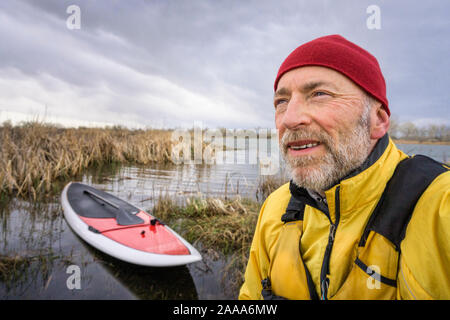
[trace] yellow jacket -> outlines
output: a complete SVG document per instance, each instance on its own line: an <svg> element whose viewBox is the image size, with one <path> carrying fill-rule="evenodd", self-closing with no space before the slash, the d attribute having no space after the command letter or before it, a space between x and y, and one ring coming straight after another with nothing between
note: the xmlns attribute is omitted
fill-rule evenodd
<svg viewBox="0 0 450 320"><path fill-rule="evenodd" d="M286 222L281 221L291 199L291 193L295 192L293 185L285 184L268 197L261 208L249 256L244 283L240 289L239 299L262 299L263 282L273 295L289 299L308 299L312 298L333 299L450 299L450 172L446 170L438 175L421 195L415 207L406 229L397 243L388 237L368 228L369 220L398 164L407 157L387 136L380 140L368 159L358 171L353 173L325 192L329 216L317 208L321 205L305 205L301 218ZM383 226L383 221L376 222L389 232L389 226ZM397 223L395 215L393 223Z"/></svg>

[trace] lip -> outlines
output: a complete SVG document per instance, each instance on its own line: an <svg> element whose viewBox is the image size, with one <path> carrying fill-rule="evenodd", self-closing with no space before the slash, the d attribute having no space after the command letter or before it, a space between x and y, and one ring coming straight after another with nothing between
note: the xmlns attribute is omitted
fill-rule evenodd
<svg viewBox="0 0 450 320"><path fill-rule="evenodd" d="M295 141L291 141L286 144L286 145L288 148L292 146L301 146L303 145L316 143L320 144L320 142L315 140L299 140Z"/></svg>
<svg viewBox="0 0 450 320"><path fill-rule="evenodd" d="M314 152L319 148L321 147L321 143L319 141L313 140L299 140L297 141L292 141L287 143L286 146L288 150L289 155L293 156L297 156L306 155ZM315 144L317 143L318 145L304 149L296 150L292 149L291 146L301 146L307 144Z"/></svg>

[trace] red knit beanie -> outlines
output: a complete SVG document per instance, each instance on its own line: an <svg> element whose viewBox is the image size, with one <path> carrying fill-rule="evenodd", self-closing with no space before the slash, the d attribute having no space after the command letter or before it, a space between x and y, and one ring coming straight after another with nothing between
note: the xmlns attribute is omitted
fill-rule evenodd
<svg viewBox="0 0 450 320"><path fill-rule="evenodd" d="M300 46L289 55L281 65L276 78L274 86L274 90L276 91L279 80L283 74L295 68L309 65L324 66L335 70L345 75L358 85L368 93L381 102L389 115L388 101L386 95L386 86L385 81L378 63L375 57L365 50L339 35L331 35L315 39Z"/></svg>

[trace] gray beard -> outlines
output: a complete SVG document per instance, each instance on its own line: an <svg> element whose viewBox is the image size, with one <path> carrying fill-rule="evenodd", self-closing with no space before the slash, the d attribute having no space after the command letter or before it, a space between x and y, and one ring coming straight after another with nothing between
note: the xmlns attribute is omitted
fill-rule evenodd
<svg viewBox="0 0 450 320"><path fill-rule="evenodd" d="M298 186L318 192L323 192L331 187L352 171L359 167L368 157L370 150L370 108L364 108L363 114L358 122L352 130L340 134L338 142L333 141L329 135L321 131L315 132L309 132L305 130L287 130L283 136L281 142L281 148L283 157L286 163L286 168L291 180ZM326 154L320 157L311 155L296 157L290 157L288 153L287 142L297 140L309 140L307 139L318 140L326 149ZM308 170L301 169L308 167Z"/></svg>

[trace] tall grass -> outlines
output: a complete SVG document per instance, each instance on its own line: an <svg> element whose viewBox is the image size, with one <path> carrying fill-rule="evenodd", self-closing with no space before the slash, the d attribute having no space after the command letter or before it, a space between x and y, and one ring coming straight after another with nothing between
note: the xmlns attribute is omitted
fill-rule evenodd
<svg viewBox="0 0 450 320"><path fill-rule="evenodd" d="M153 213L159 218L164 221L172 221L171 225L182 230L188 241L201 241L204 246L211 247L215 247L226 255L242 247L250 244L257 218L257 214L259 209L259 204L248 200L243 200L239 197L232 201L215 198L201 199L195 198L187 199L187 206L179 206L168 196L161 196L158 200L153 209Z"/></svg>
<svg viewBox="0 0 450 320"><path fill-rule="evenodd" d="M169 162L171 158L171 132L164 130L129 130L117 127L108 129L90 128L67 129L35 122L29 122L16 127L5 122L0 128L0 195L13 195L32 198L34 200L51 192L55 182L79 175L90 166L113 162L126 163L147 164L155 162Z"/></svg>

